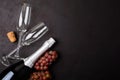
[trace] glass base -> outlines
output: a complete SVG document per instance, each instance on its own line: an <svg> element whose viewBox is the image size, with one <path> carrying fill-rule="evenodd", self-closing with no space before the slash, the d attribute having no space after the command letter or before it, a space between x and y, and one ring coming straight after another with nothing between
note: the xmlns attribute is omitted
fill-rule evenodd
<svg viewBox="0 0 120 80"><path fill-rule="evenodd" d="M3 65L7 67L16 62L22 60L23 60L25 59L18 56L13 55L15 56L13 57L11 56L7 57L9 56L5 56L1 57L0 61Z"/></svg>
<svg viewBox="0 0 120 80"><path fill-rule="evenodd" d="M2 56L4 57L1 57L0 61L3 65L7 67L8 65L9 67L10 63L7 57L6 56Z"/></svg>

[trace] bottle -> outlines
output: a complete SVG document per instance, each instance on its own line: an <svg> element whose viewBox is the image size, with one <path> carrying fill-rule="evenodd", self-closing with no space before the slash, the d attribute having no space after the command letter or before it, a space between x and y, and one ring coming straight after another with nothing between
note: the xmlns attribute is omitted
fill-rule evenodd
<svg viewBox="0 0 120 80"><path fill-rule="evenodd" d="M52 38L50 38L50 39L44 42L44 43L35 53L28 57L23 60L21 60L21 61L10 66L6 69L0 74L0 80L28 80L29 77L31 72L32 72L32 68L37 59L47 50L55 43L55 40Z"/></svg>

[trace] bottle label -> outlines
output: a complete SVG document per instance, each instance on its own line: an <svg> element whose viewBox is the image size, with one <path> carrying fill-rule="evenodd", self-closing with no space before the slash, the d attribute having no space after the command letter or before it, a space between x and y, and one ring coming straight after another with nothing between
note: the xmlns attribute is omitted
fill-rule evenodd
<svg viewBox="0 0 120 80"><path fill-rule="evenodd" d="M4 78L1 79L3 80L10 80L14 74L11 70L10 72L8 72Z"/></svg>

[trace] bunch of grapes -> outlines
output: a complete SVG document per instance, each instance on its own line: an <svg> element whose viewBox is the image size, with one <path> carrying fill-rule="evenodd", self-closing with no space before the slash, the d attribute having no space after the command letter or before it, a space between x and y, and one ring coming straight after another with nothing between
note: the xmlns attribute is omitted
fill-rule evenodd
<svg viewBox="0 0 120 80"><path fill-rule="evenodd" d="M44 52L46 53L38 59L34 66L34 67L37 72L33 72L33 73L30 78L30 80L50 80L51 78L50 74L48 69L51 64L56 60L57 56L58 56L56 51L46 51L48 52Z"/></svg>
<svg viewBox="0 0 120 80"><path fill-rule="evenodd" d="M37 72L33 72L31 78L30 76L30 80L50 80L51 78L49 71L41 71Z"/></svg>
<svg viewBox="0 0 120 80"><path fill-rule="evenodd" d="M56 60L57 56L57 55L56 51L50 51L48 52L47 52L41 57L40 58L35 64L34 68L37 70L47 70L50 65Z"/></svg>

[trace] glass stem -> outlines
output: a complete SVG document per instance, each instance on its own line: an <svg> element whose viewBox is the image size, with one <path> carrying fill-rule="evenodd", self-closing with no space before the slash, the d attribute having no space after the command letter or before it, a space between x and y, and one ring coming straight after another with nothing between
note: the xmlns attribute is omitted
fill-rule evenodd
<svg viewBox="0 0 120 80"><path fill-rule="evenodd" d="M22 42L22 38L24 33L22 30L19 35L18 46L17 45L17 50L15 54L15 57L20 57L19 54L20 49L22 45L21 46Z"/></svg>
<svg viewBox="0 0 120 80"><path fill-rule="evenodd" d="M6 57L10 57L11 56L17 51L18 47L16 48L7 55L6 56Z"/></svg>

